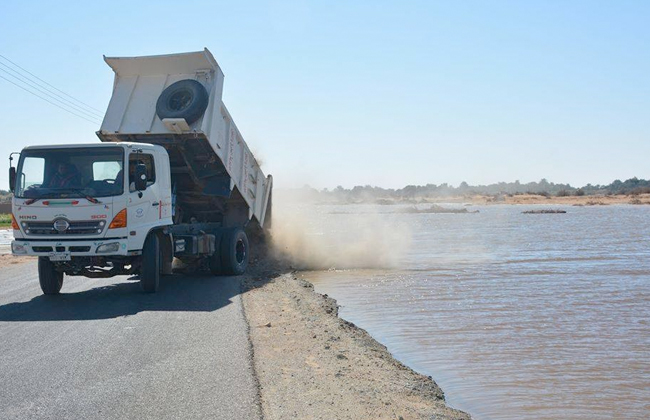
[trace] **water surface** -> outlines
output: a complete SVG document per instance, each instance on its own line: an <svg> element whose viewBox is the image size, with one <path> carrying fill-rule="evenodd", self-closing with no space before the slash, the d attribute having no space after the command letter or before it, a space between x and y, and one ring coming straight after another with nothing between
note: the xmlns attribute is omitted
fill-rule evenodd
<svg viewBox="0 0 650 420"><path fill-rule="evenodd" d="M423 373L433 376L445 392L450 405L470 412L475 419L649 419L650 408L650 206L567 207L568 214L525 215L520 212L533 206L485 206L476 214L395 214L396 206L319 206L310 226L314 234L336 232L342 244L356 239L349 220L358 218L360 225L371 211L382 229L408 225L412 238L411 245L393 250L399 257L399 269L336 270L305 273L319 291L338 299L343 317L368 330L399 359Z"/></svg>

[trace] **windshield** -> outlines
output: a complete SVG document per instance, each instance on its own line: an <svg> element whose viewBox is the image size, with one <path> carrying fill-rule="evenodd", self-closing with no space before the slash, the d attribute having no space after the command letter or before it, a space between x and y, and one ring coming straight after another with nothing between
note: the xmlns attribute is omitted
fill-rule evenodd
<svg viewBox="0 0 650 420"><path fill-rule="evenodd" d="M123 171L124 153L122 147L115 147L105 148L96 148L36 149L23 151L18 165L16 187L16 196L20 198L38 198L105 197L119 195L124 192L124 175Z"/></svg>

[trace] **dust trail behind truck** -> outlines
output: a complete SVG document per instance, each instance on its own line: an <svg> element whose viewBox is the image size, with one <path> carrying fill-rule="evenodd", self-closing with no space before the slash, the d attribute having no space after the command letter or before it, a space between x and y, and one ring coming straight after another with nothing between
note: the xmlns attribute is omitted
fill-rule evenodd
<svg viewBox="0 0 650 420"><path fill-rule="evenodd" d="M10 168L10 186L14 194L12 210L14 234L12 252L18 255L37 255L39 259L39 278L44 294L57 294L61 289L64 275L103 277L126 274L139 274L144 291L152 292L158 289L160 275L170 274L173 257L207 268L214 274L243 274L250 256L249 236L263 237L270 224L272 177L264 175L222 101L224 74L208 49L199 52L143 57L104 57L115 73L113 93L100 130L96 133L102 144L31 146L22 151L16 168Z"/></svg>

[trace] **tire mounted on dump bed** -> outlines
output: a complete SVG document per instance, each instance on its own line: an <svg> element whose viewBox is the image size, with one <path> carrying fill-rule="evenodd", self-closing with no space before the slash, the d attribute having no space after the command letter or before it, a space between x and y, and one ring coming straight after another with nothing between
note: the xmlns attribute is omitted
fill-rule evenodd
<svg viewBox="0 0 650 420"><path fill-rule="evenodd" d="M201 117L207 108L209 95L204 86L198 81L191 79L186 79L174 83L165 89L160 95L156 104L156 113L161 120L165 118L184 118L188 124L191 124Z"/></svg>

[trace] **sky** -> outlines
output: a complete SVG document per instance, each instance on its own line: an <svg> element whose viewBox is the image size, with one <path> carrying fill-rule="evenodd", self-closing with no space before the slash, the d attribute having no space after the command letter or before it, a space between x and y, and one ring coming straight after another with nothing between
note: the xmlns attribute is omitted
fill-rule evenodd
<svg viewBox="0 0 650 420"><path fill-rule="evenodd" d="M249 146L279 187L297 187L308 184L318 188L363 185L398 188L411 184L484 184L502 181L536 182L542 178L571 185L607 184L616 179L650 177L650 1L433 1L294 1L186 1L6 2L0 11L0 54L52 85L104 113L111 95L114 74L101 57L162 54L210 49L225 73L223 99ZM6 156L28 145L95 142L99 124L74 116L0 79L0 155ZM0 173L0 189L7 189L7 159Z"/></svg>

